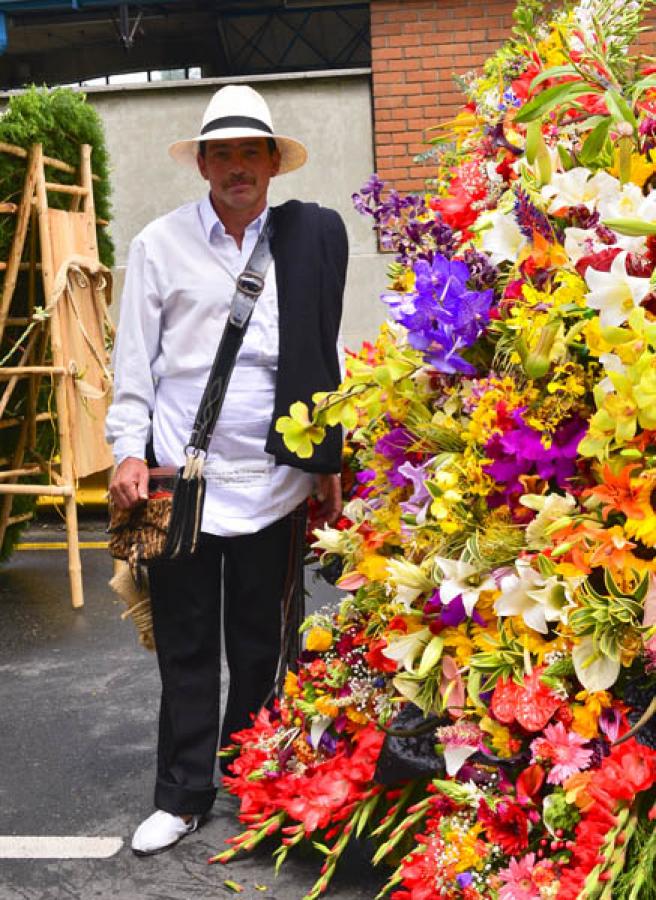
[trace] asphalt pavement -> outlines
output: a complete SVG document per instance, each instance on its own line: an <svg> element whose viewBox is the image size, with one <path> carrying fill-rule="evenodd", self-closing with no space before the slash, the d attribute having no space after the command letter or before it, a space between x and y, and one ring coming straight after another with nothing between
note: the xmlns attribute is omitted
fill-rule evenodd
<svg viewBox="0 0 656 900"><path fill-rule="evenodd" d="M73 611L69 602L66 550L18 550L0 569L0 900L204 900L238 896L244 900L301 900L318 876L322 858L307 851L293 854L274 878L270 844L225 866L206 864L209 857L225 847L225 839L239 831L236 800L222 791L205 826L167 853L144 859L135 858L128 846L135 826L152 810L156 721L159 689L154 656L139 646L131 623L119 619L123 607L107 585L113 566L105 550L83 549L84 608ZM120 837L124 846L107 859L2 859L3 837L11 836ZM333 900L373 900L388 874L371 868L364 847L355 846L348 852L327 896ZM66 535L59 519L52 513L25 533L22 541L63 541ZM104 524L100 516L82 516L81 541L102 541ZM310 578L311 607L336 601L331 589ZM238 894L226 881L231 881L243 889Z"/></svg>

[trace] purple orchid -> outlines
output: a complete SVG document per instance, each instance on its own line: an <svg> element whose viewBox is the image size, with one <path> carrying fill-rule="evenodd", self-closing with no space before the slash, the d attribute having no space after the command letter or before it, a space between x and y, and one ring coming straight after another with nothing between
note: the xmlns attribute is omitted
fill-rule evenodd
<svg viewBox="0 0 656 900"><path fill-rule="evenodd" d="M525 423L522 409L512 412L514 427L502 434L493 436L485 447L486 456L493 461L485 467L485 471L503 488L497 498L501 502L507 502L525 491L519 479L524 475L537 475L546 481L553 481L558 488L565 489L576 470L577 447L586 430L585 423L576 416L558 427L551 437L550 446L545 446L542 433Z"/></svg>
<svg viewBox="0 0 656 900"><path fill-rule="evenodd" d="M408 449L415 440L411 433L402 427L394 427L377 441L375 445L375 451L390 461L391 467L386 473L387 481L394 487L403 487L406 482L405 478L398 469L408 460Z"/></svg>
<svg viewBox="0 0 656 900"><path fill-rule="evenodd" d="M407 328L409 345L423 352L427 362L440 372L447 374L461 373L474 374L476 369L461 356L461 352L474 344L488 323L493 290L478 291L469 289L470 269L463 261L451 260L441 254L436 254L431 263L420 259L414 264L415 292L405 295L388 293L382 296L388 304L393 317Z"/></svg>
<svg viewBox="0 0 656 900"><path fill-rule="evenodd" d="M435 618L441 627L456 627L466 621L468 617L464 607L464 604L461 596L456 596L449 604L443 604L440 597L439 589L437 589L431 595L425 603L423 611L424 617ZM478 625L485 626L485 621L474 607L471 617L472 621Z"/></svg>

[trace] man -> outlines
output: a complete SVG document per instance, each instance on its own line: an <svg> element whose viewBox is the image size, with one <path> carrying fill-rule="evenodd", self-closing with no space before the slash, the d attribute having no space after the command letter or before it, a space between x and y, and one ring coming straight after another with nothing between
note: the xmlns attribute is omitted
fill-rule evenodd
<svg viewBox="0 0 656 900"><path fill-rule="evenodd" d="M271 692L280 653L281 602L288 563L292 511L315 490L320 503L316 524L335 521L342 505L339 478L341 439L336 428L308 462L288 452L274 426L296 399L310 403L313 392L334 389L339 380L337 341L348 250L344 225L336 212L294 200L269 210L267 196L270 178L302 166L308 156L302 143L274 132L268 107L262 97L248 86L225 86L214 95L205 112L199 136L174 143L168 150L177 162L195 165L209 185L209 195L151 222L131 243L115 353L115 392L106 423L117 465L109 490L116 505L126 509L148 496L147 446L149 442L158 465L182 465L196 411L218 346L239 274L245 267L269 212L272 260L238 357L205 464L207 488L199 548L192 560L154 564L149 570L154 630L162 685L154 813L135 831L132 847L138 856L163 851L194 830L215 799L213 773L219 732L220 612L222 604L230 685L220 744L227 745L233 732L244 728Z"/></svg>

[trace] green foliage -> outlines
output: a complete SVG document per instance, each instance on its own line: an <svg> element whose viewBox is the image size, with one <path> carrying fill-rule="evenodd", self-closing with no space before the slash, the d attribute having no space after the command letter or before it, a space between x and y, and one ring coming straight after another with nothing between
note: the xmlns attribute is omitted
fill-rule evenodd
<svg viewBox="0 0 656 900"><path fill-rule="evenodd" d="M653 875L656 870L656 830L652 822L642 816L637 822L637 827L628 845L624 872L613 887L613 900L656 900L656 882ZM648 810L655 798L652 790L645 798L642 803L643 808Z"/></svg>
<svg viewBox="0 0 656 900"><path fill-rule="evenodd" d="M101 118L93 107L88 104L83 93L67 88L48 89L31 86L28 90L10 98L8 107L0 119L0 141L17 145L26 149L36 143L41 143L45 155L59 159L73 166L79 165L79 146L86 143L93 147L92 168L100 180L94 182L94 199L97 216L105 221L110 219L110 198L109 161ZM0 200L14 202L19 201L23 182L24 162L6 154L0 154ZM100 256L103 263L111 267L114 262L114 250L111 238L101 228L98 235ZM13 221L3 221L0 231L0 251L6 255L13 232ZM71 198L63 194L50 194L49 199L50 206L65 208ZM76 178L57 171L57 180L63 183L73 183Z"/></svg>
<svg viewBox="0 0 656 900"><path fill-rule="evenodd" d="M27 149L35 143L42 144L44 154L78 168L80 160L80 145L89 144L93 148L91 159L93 173L99 177L93 184L95 209L98 218L108 221L110 217L109 163L102 123L98 114L86 101L83 93L66 88L46 89L33 86L27 90L10 98L8 105L0 119L0 141ZM0 153L0 202L20 203L26 167L26 160L6 153ZM56 452L56 428L46 422L37 429L37 450L46 459ZM7 365L18 364L17 354L11 354L25 329L12 327L6 329L0 348L0 359L8 359ZM0 260L7 260L10 251L16 220L16 216L2 215L0 219ZM13 393L6 412L7 417L22 416L27 405L27 380L22 380ZM27 314L27 274L20 273L10 311L13 316ZM18 434L18 428L0 429L0 457L8 461L12 459ZM98 244L101 261L109 267L114 263L114 244L104 228L98 228ZM0 562L9 557L25 523L16 523L7 529L0 551ZM43 379L36 405L38 413L50 410L54 402L50 380ZM34 510L35 497L16 496L12 508L12 517ZM76 176L46 167L46 179L63 183L76 183ZM70 195L50 192L48 199L50 206L57 208L70 208ZM35 301L37 308L45 306L41 280L37 275Z"/></svg>

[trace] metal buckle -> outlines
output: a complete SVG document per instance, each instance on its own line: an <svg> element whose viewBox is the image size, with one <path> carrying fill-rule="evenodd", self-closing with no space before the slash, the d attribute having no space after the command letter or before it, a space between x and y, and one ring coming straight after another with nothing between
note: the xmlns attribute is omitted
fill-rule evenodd
<svg viewBox="0 0 656 900"><path fill-rule="evenodd" d="M250 297L257 297L262 292L264 285L264 279L262 275L252 270L247 269L238 276L237 283L237 289L243 293Z"/></svg>

